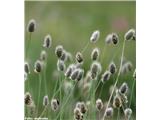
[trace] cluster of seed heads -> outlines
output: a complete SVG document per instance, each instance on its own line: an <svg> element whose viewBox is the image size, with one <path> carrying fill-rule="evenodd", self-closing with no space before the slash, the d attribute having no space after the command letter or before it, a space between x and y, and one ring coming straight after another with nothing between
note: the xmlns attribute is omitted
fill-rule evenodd
<svg viewBox="0 0 160 120"><path fill-rule="evenodd" d="M110 33L112 34L108 34L106 37L105 42L106 44L110 44L113 43L114 45L118 44L119 38L117 34L115 33Z"/></svg>
<svg viewBox="0 0 160 120"><path fill-rule="evenodd" d="M125 40L135 40L136 38L135 39L136 34L135 36L136 32L135 34L135 29L131 29L125 34L124 38L125 36Z"/></svg>
<svg viewBox="0 0 160 120"><path fill-rule="evenodd" d="M64 72L65 77L75 81L80 81L79 84L83 84L82 91L83 89L83 94L88 93L89 89L91 86L91 80L93 79L97 79L98 75L100 75L102 68L100 62L98 62L100 54L100 50L98 48L94 48L92 51L91 56L92 63L90 67L90 69L86 75L83 79L84 73L84 69L81 68L83 64L84 60L83 55L81 52L77 52L75 57L76 63L74 64L70 64L66 69L66 65L68 65L64 63L69 59L72 60L72 55L64 49L62 45L58 45L55 49L55 53L58 59L57 62L57 67L58 71L60 71ZM128 102L126 94L128 93L128 87L127 83L124 82L120 87L119 89L115 88L114 89L114 93L116 90L116 93L113 99L113 104L112 104L114 108L120 108L123 104ZM77 102L76 106L74 110L74 119L77 120L83 120L83 116L87 111L89 107L86 107L90 105L91 105L89 100L86 104L83 102ZM117 70L115 63L112 61L109 65L107 70L102 74L101 79L103 83L109 80L111 75L116 74ZM42 50L40 54L40 59L35 62L34 66L34 70L36 73L40 73L42 71L44 62L45 61L47 60L47 54L45 50ZM106 36L105 41L107 44L111 44L111 43L115 45L119 43L119 38L117 34L115 33L111 33ZM130 29L124 36L125 40L135 40L136 38L136 34L134 29ZM46 48L50 48L52 44L52 38L49 34L45 36L42 47ZM53 98L50 102L51 106L52 111L56 111L59 109L60 103L58 99ZM122 73L126 72L131 71L133 66L131 62L127 61L128 62L123 63L121 71ZM101 31L97 30L92 33L92 34L90 38L90 42L95 43L97 42L100 36L100 32ZM33 106L34 104L30 93L28 91L25 95L25 105L29 106ZM27 28L28 32L34 32L36 28L36 23L33 19L29 21ZM68 81L64 81L64 90L67 94L68 93L73 89L73 87L72 83ZM112 118L113 116L113 109L112 107L108 107L105 111L104 116L107 118ZM96 100L96 108L99 112L100 111L102 110L104 106L102 101L100 98ZM129 107L124 110L125 118L128 119L131 117L132 111ZM24 67L25 73L26 75L30 73L30 69L29 64L25 61ZM45 107L49 105L49 99L47 95L43 97L43 106ZM136 69L133 74L133 76L136 80Z"/></svg>

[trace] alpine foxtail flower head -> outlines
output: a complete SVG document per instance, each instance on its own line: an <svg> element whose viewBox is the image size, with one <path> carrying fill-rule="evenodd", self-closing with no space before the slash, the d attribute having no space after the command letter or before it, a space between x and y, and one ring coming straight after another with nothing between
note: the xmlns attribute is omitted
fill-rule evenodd
<svg viewBox="0 0 160 120"><path fill-rule="evenodd" d="M103 103L101 99L97 99L96 102L96 107L98 111L102 110L103 106Z"/></svg>
<svg viewBox="0 0 160 120"><path fill-rule="evenodd" d="M109 80L111 75L110 71L106 71L102 76L101 80L103 83Z"/></svg>
<svg viewBox="0 0 160 120"><path fill-rule="evenodd" d="M125 40L134 40L135 38L135 29L130 29L125 35L125 37L124 35Z"/></svg>
<svg viewBox="0 0 160 120"><path fill-rule="evenodd" d="M49 102L49 99L47 95L45 97L44 95L43 102L43 106L48 106Z"/></svg>
<svg viewBox="0 0 160 120"><path fill-rule="evenodd" d="M116 108L120 108L122 106L122 102L120 97L121 96L118 95L114 96L113 103L113 107Z"/></svg>
<svg viewBox="0 0 160 120"><path fill-rule="evenodd" d="M128 87L127 83L124 82L120 87L119 89L119 93L122 94L126 94L128 91Z"/></svg>
<svg viewBox="0 0 160 120"><path fill-rule="evenodd" d="M75 80L77 79L79 75L80 69L75 69L72 73L70 77L70 79Z"/></svg>
<svg viewBox="0 0 160 120"><path fill-rule="evenodd" d="M118 35L116 33L112 33L112 43L116 45L118 43L119 39Z"/></svg>
<svg viewBox="0 0 160 120"><path fill-rule="evenodd" d="M40 73L42 70L42 66L43 68L42 63L40 60L37 60L34 65L34 70L36 73Z"/></svg>
<svg viewBox="0 0 160 120"><path fill-rule="evenodd" d="M30 68L28 63L26 61L24 65L24 70L26 74L29 74L30 72Z"/></svg>
<svg viewBox="0 0 160 120"><path fill-rule="evenodd" d="M60 60L58 60L57 63L57 67L58 71L65 71L66 67L64 61Z"/></svg>
<svg viewBox="0 0 160 120"><path fill-rule="evenodd" d="M94 43L97 42L100 36L100 32L101 31L97 30L93 32L90 38L90 42Z"/></svg>
<svg viewBox="0 0 160 120"><path fill-rule="evenodd" d="M106 109L105 114L106 119L107 118L111 118L113 115L113 109L114 108L110 107Z"/></svg>
<svg viewBox="0 0 160 120"><path fill-rule="evenodd" d="M43 44L43 47L48 48L50 48L52 44L52 40L51 35L50 36L49 34L45 36Z"/></svg>
<svg viewBox="0 0 160 120"><path fill-rule="evenodd" d="M40 56L40 60L45 61L46 61L47 57L47 54L45 50L42 50Z"/></svg>
<svg viewBox="0 0 160 120"><path fill-rule="evenodd" d="M24 99L25 105L30 106L32 103L32 98L30 93L28 92L25 93L25 98Z"/></svg>
<svg viewBox="0 0 160 120"><path fill-rule="evenodd" d="M78 63L82 63L83 61L83 55L79 52L77 52L76 55L76 60Z"/></svg>
<svg viewBox="0 0 160 120"><path fill-rule="evenodd" d="M94 60L98 60L99 58L99 49L98 48L94 48L91 54L91 59Z"/></svg>
<svg viewBox="0 0 160 120"><path fill-rule="evenodd" d="M91 69L91 75L92 79L95 79L97 76L98 75L100 74L102 67L101 69L101 64L99 62L95 61L91 64L91 66L90 71Z"/></svg>
<svg viewBox="0 0 160 120"><path fill-rule="evenodd" d="M60 105L59 100L55 99L52 99L51 102L51 109L54 111L58 110L59 106Z"/></svg>
<svg viewBox="0 0 160 120"><path fill-rule="evenodd" d="M128 120L129 120L132 114L132 110L130 108L126 108L124 111L125 116L127 119Z"/></svg>
<svg viewBox="0 0 160 120"><path fill-rule="evenodd" d="M109 70L111 74L112 74L116 73L117 69L116 71L116 66L114 62L111 62L109 66Z"/></svg>
<svg viewBox="0 0 160 120"><path fill-rule="evenodd" d="M59 45L55 48L55 53L58 58L62 58L61 57L63 53L63 49L64 51L63 46Z"/></svg>
<svg viewBox="0 0 160 120"><path fill-rule="evenodd" d="M27 28L28 32L34 32L36 28L36 21L33 19L31 19L28 24Z"/></svg>

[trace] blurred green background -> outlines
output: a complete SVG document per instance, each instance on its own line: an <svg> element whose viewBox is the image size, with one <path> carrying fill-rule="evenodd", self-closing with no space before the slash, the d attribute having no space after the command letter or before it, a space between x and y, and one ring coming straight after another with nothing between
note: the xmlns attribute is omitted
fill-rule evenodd
<svg viewBox="0 0 160 120"><path fill-rule="evenodd" d="M114 59L113 59L118 67L120 63L120 58L123 38L125 33L131 28L136 28L136 1L118 1L84 2L76 1L78 2L60 2L56 1L44 2L25 1L25 48L29 39L29 35L26 29L29 19L35 19L37 26L35 31L32 35L32 40L28 51L28 58L24 60L30 63L32 71L30 72L34 74L29 75L30 82L30 89L26 89L25 91L29 91L33 94L33 99L37 100L36 99L38 87L38 76L33 72L34 62L39 58L41 50L44 49L42 46L44 38L47 34L51 35L53 40L52 47L48 50L46 50L48 54L47 69L47 87L49 98L51 98L54 86L55 80L54 82L53 71L57 69L56 65L57 59L54 53L55 46L59 45L63 45L66 50L70 52L75 56L76 52L82 50L89 40L91 35L94 30L100 30L100 37L99 41L95 44L90 43L88 49L84 53L84 64L83 66L85 70L89 69L91 62L90 55L93 48L99 47L102 53L104 46L106 47L102 64L104 72L114 56ZM133 63L133 68L137 67L136 66L136 41L131 41L126 43L125 52L125 58ZM107 34L111 33L116 32L119 36L120 40L117 46L112 45L110 46L106 45L104 41ZM115 75L105 84L102 97L103 101L107 100L109 96L109 86L115 82ZM120 85L125 80L128 84L130 88L133 81L132 77L133 71L120 77L120 82L117 84ZM135 114L136 104L135 93L134 91L133 101L131 106ZM44 97L43 87L42 90L41 99L43 95Z"/></svg>

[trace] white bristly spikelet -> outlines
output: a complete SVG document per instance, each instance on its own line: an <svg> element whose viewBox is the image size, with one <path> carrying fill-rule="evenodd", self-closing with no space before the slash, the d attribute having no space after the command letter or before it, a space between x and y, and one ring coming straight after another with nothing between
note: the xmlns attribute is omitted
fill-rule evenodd
<svg viewBox="0 0 160 120"><path fill-rule="evenodd" d="M79 74L80 70L81 69L75 69L72 73L70 77L71 80L76 80Z"/></svg>
<svg viewBox="0 0 160 120"><path fill-rule="evenodd" d="M96 107L98 111L101 111L103 107L103 103L101 99L100 98L96 100Z"/></svg>
<svg viewBox="0 0 160 120"><path fill-rule="evenodd" d="M57 62L57 70L60 71L65 71L66 67L64 61L60 60L59 60Z"/></svg>
<svg viewBox="0 0 160 120"><path fill-rule="evenodd" d="M94 48L91 54L91 59L94 60L98 60L99 58L99 49L98 48Z"/></svg>
<svg viewBox="0 0 160 120"><path fill-rule="evenodd" d="M113 115L113 109L114 108L110 107L106 109L105 114L106 119L107 118L111 118Z"/></svg>
<svg viewBox="0 0 160 120"><path fill-rule="evenodd" d="M69 78L73 70L73 64L72 64L68 66L65 72L65 76L68 78Z"/></svg>
<svg viewBox="0 0 160 120"><path fill-rule="evenodd" d="M135 38L135 29L132 29L128 30L128 32L126 32L125 37L124 35L125 40L134 40Z"/></svg>
<svg viewBox="0 0 160 120"><path fill-rule="evenodd" d="M43 106L48 106L49 102L49 99L47 95L45 97L44 95L43 102Z"/></svg>
<svg viewBox="0 0 160 120"><path fill-rule="evenodd" d="M120 108L122 105L122 101L120 96L119 95L115 95L113 101L113 107L116 108Z"/></svg>
<svg viewBox="0 0 160 120"><path fill-rule="evenodd" d="M55 53L58 58L62 58L61 57L63 53L63 49L64 50L62 45L58 45L55 49Z"/></svg>
<svg viewBox="0 0 160 120"><path fill-rule="evenodd" d="M132 110L130 108L126 108L124 111L125 116L127 120L129 120L132 114Z"/></svg>
<svg viewBox="0 0 160 120"><path fill-rule="evenodd" d="M119 40L119 38L117 34L116 33L112 33L112 42L114 45L118 44Z"/></svg>
<svg viewBox="0 0 160 120"><path fill-rule="evenodd" d="M52 99L51 102L51 108L53 111L57 111L59 107L59 103L60 105L59 100L55 99Z"/></svg>
<svg viewBox="0 0 160 120"><path fill-rule="evenodd" d="M24 70L26 74L30 74L30 68L28 62L25 62L24 65Z"/></svg>
<svg viewBox="0 0 160 120"><path fill-rule="evenodd" d="M117 71L115 63L112 61L109 66L109 70L111 74L117 73L115 72Z"/></svg>
<svg viewBox="0 0 160 120"><path fill-rule="evenodd" d="M60 58L60 60L64 61L64 63L67 59L67 53L64 49Z"/></svg>
<svg viewBox="0 0 160 120"><path fill-rule="evenodd" d="M108 34L105 39L105 43L107 44L111 44L112 42L112 34Z"/></svg>
<svg viewBox="0 0 160 120"><path fill-rule="evenodd" d="M45 50L42 50L40 56L40 60L45 61L46 61L47 57L47 54Z"/></svg>
<svg viewBox="0 0 160 120"><path fill-rule="evenodd" d="M82 53L78 52L76 54L76 61L79 63L83 63L83 57Z"/></svg>
<svg viewBox="0 0 160 120"><path fill-rule="evenodd" d="M101 73L102 67L101 69L101 64L99 62L95 61L91 64L90 72L91 70L91 75L92 79L94 79Z"/></svg>
<svg viewBox="0 0 160 120"><path fill-rule="evenodd" d="M32 97L30 93L28 92L25 93L25 98L24 99L25 105L30 106L31 105L33 101L32 102Z"/></svg>
<svg viewBox="0 0 160 120"><path fill-rule="evenodd" d="M81 112L80 108L76 107L75 106L74 113L74 119L77 120L82 120L83 118L83 114Z"/></svg>
<svg viewBox="0 0 160 120"><path fill-rule="evenodd" d="M49 34L45 36L43 44L43 47L48 48L50 48L52 44L52 39L50 34Z"/></svg>
<svg viewBox="0 0 160 120"><path fill-rule="evenodd" d="M42 62L39 60L37 60L34 65L34 72L39 73L42 71L42 66L43 68Z"/></svg>
<svg viewBox="0 0 160 120"><path fill-rule="evenodd" d="M126 94L128 91L128 87L127 83L124 82L120 87L119 89L119 93L122 94Z"/></svg>
<svg viewBox="0 0 160 120"><path fill-rule="evenodd" d="M111 72L107 70L108 71L104 71L106 72L102 74L101 82L102 81L104 83L110 79L111 73Z"/></svg>
<svg viewBox="0 0 160 120"><path fill-rule="evenodd" d="M76 79L78 80L76 81L80 81L83 77L84 73L84 70L82 69L80 69L79 73Z"/></svg>
<svg viewBox="0 0 160 120"><path fill-rule="evenodd" d="M77 102L76 107L80 109L81 113L84 113L82 114L86 113L87 109L87 108L84 102Z"/></svg>
<svg viewBox="0 0 160 120"><path fill-rule="evenodd" d="M100 32L101 31L97 30L93 32L90 38L90 42L95 43L97 42L100 36Z"/></svg>
<svg viewBox="0 0 160 120"><path fill-rule="evenodd" d="M36 21L33 19L31 19L28 24L27 29L28 32L34 32L36 28Z"/></svg>

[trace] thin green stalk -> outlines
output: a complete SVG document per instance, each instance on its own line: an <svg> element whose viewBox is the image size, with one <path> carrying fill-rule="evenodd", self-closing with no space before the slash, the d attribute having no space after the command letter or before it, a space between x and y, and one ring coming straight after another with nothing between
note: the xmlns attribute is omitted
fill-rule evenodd
<svg viewBox="0 0 160 120"><path fill-rule="evenodd" d="M66 99L65 104L64 102L63 106L61 106L60 110L61 108L61 112L59 112L59 113L56 118L56 120L57 120L61 113L62 111L63 112L65 106L68 102L68 101L72 95L75 87L77 85L77 81L73 87L72 91L71 92Z"/></svg>
<svg viewBox="0 0 160 120"><path fill-rule="evenodd" d="M29 39L26 49L25 53L26 51L25 57L26 55L26 60L28 56L28 51L31 41L31 35L32 33L30 31L29 35Z"/></svg>
<svg viewBox="0 0 160 120"><path fill-rule="evenodd" d="M120 115L120 108L118 108L117 115L117 120L121 120L119 119Z"/></svg>
<svg viewBox="0 0 160 120"><path fill-rule="evenodd" d="M45 106L44 110L42 112L38 118L40 119L46 111L48 106Z"/></svg>
<svg viewBox="0 0 160 120"><path fill-rule="evenodd" d="M48 92L47 91L47 87L46 74L47 67L47 63L46 61L45 66L43 73L44 78L44 82L45 86L44 84L45 88L45 92L46 96Z"/></svg>
<svg viewBox="0 0 160 120"><path fill-rule="evenodd" d="M40 99L41 87L42 78L41 77L41 73L39 73L39 81L38 88L39 86L38 91L38 96L37 109L37 114L38 116L39 103Z"/></svg>
<svg viewBox="0 0 160 120"><path fill-rule="evenodd" d="M83 49L81 51L82 54L88 47L90 42L88 40L88 42L85 46L84 48L83 46Z"/></svg>
<svg viewBox="0 0 160 120"><path fill-rule="evenodd" d="M60 100L62 103L62 89L60 89ZM62 76L60 79L60 85L62 85ZM60 120L61 120L62 116L62 113L60 111Z"/></svg>
<svg viewBox="0 0 160 120"><path fill-rule="evenodd" d="M129 108L130 108L132 101L133 94L134 90L135 82L136 80L134 78L131 90L131 95L129 104Z"/></svg>
<svg viewBox="0 0 160 120"><path fill-rule="evenodd" d="M120 66L116 80L115 84L114 85L113 89L109 98L106 109L108 109L108 107L110 103L112 97L116 86L118 82L121 71L122 64L124 55L125 45L125 40L124 38L123 44L121 57ZM104 113L103 118L102 120L106 119L105 118L105 114ZM105 111L106 111L106 110L105 109Z"/></svg>

